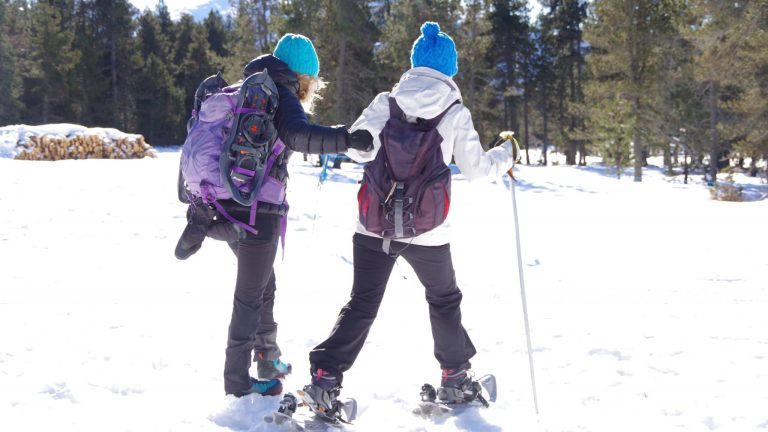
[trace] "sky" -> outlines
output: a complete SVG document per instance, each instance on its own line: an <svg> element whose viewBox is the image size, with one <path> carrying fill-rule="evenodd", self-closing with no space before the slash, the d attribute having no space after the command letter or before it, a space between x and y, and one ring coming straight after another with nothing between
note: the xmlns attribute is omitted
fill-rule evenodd
<svg viewBox="0 0 768 432"><path fill-rule="evenodd" d="M189 10L209 2L211 0L166 0L165 2L173 16L177 16L177 13L183 9ZM130 0L131 3L140 10L143 10L147 7L154 9L157 4L157 0ZM534 19L538 14L541 8L540 3L536 0L529 0L529 4L531 5L531 18Z"/></svg>

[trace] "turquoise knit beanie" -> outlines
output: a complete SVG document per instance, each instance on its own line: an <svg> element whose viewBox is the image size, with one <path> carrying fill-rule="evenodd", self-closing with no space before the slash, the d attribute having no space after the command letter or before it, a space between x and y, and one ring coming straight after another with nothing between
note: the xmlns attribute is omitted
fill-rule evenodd
<svg viewBox="0 0 768 432"><path fill-rule="evenodd" d="M439 23L431 22L425 22L421 27L422 34L413 44L411 55L411 61L412 67L418 67L422 66L434 69L452 78L458 72L457 55L455 45L451 37L440 31Z"/></svg>
<svg viewBox="0 0 768 432"><path fill-rule="evenodd" d="M317 54L311 40L302 35L287 33L279 41L274 52L274 56L287 64L292 71L298 74L304 74L317 77L319 73L319 62Z"/></svg>

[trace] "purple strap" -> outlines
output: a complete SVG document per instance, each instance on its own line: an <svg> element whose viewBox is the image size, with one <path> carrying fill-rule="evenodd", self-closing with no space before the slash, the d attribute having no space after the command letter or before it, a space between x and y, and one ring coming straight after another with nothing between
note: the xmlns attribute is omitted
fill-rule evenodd
<svg viewBox="0 0 768 432"><path fill-rule="evenodd" d="M201 183L201 191L203 194L203 200L206 204L210 204L214 205L217 210L229 221L258 236L258 230L248 225L241 222L230 215L220 204L215 197L215 193L210 189L210 185L206 183Z"/></svg>
<svg viewBox="0 0 768 432"><path fill-rule="evenodd" d="M285 145L279 137L273 144L273 149L268 159L263 173L262 182L264 178L269 175L276 160L279 156L285 149ZM256 212L257 212L258 200L255 200L251 206L250 216L249 221L251 225L255 224Z"/></svg>
<svg viewBox="0 0 768 432"><path fill-rule="evenodd" d="M243 107L241 108L236 108L234 111L235 114L242 114L257 113L261 113L265 111L260 109L248 108Z"/></svg>
<svg viewBox="0 0 768 432"><path fill-rule="evenodd" d="M255 171L250 170L237 166L235 166L232 170L235 172L242 174L248 175L248 176L252 177L255 175Z"/></svg>

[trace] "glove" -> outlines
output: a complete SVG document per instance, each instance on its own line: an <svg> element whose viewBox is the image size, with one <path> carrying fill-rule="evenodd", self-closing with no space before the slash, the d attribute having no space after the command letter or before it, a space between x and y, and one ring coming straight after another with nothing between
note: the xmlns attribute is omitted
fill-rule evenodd
<svg viewBox="0 0 768 432"><path fill-rule="evenodd" d="M373 150L373 137L370 132L364 129L359 129L349 134L348 147L359 151L366 152Z"/></svg>
<svg viewBox="0 0 768 432"><path fill-rule="evenodd" d="M502 141L510 141L512 145L511 148L511 155L513 159L513 166L520 162L521 158L519 145L517 141L514 137L514 131L504 131L499 134Z"/></svg>
<svg viewBox="0 0 768 432"><path fill-rule="evenodd" d="M216 211L209 206L201 202L196 202L189 205L187 213L187 217L188 223L183 232L177 244L175 251L176 258L180 260L185 260L198 251L201 247L211 223L215 217Z"/></svg>

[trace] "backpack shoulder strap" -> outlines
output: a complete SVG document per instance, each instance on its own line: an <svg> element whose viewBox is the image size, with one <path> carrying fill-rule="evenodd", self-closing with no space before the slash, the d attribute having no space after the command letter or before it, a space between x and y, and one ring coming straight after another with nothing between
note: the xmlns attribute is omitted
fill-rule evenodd
<svg viewBox="0 0 768 432"><path fill-rule="evenodd" d="M405 120L405 114L396 101L395 97L390 96L388 97L389 103L390 118L399 118Z"/></svg>
<svg viewBox="0 0 768 432"><path fill-rule="evenodd" d="M431 129L436 127L451 108L455 105L461 103L461 101L457 99L452 103L442 112L435 117L431 119L422 119L420 118L416 120L419 124Z"/></svg>

